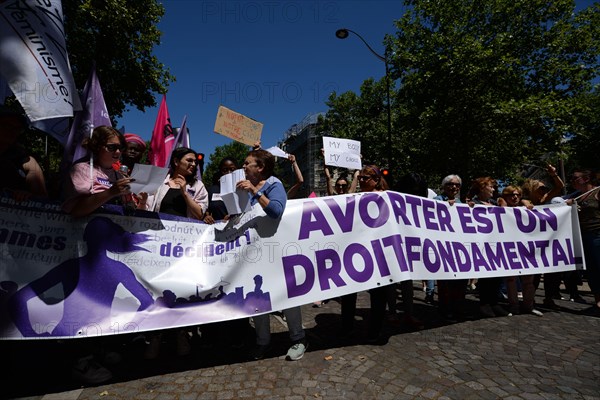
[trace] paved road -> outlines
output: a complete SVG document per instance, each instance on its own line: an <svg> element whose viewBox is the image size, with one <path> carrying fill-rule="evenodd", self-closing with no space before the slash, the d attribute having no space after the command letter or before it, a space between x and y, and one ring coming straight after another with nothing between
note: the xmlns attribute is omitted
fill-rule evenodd
<svg viewBox="0 0 600 400"><path fill-rule="evenodd" d="M557 301L562 310L545 312L543 317L528 315L488 319L475 319L449 324L440 319L434 307L423 302L424 295L415 281L415 312L427 323L424 330L413 332L402 326L385 326L390 337L387 343L379 345L364 345L363 336L368 310L368 294L359 294L358 337L345 342L340 341L338 335L340 303L331 300L321 308L303 306L303 319L310 342L309 350L301 361L293 362L284 360L289 342L284 321L272 316L273 348L267 358L259 361L246 361L244 353L227 346L195 342L192 356L181 358L168 351L155 361L145 361L135 343L123 347L124 360L112 368L115 377L105 385L81 388L69 378L68 348L64 343L51 345L46 342L13 343L1 353L4 367L10 371L3 375L1 398L59 399L147 399L394 399L600 399L600 317L588 311L589 306L567 301ZM476 296L468 295L469 312L477 312ZM592 302L588 287L584 285L582 293L585 299Z"/></svg>

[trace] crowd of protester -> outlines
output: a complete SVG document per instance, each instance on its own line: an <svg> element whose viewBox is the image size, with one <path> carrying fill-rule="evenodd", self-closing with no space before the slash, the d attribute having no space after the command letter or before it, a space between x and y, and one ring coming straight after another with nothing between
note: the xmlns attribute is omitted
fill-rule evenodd
<svg viewBox="0 0 600 400"><path fill-rule="evenodd" d="M288 198L293 198L304 183L296 157L290 155L289 159L297 180L287 192L280 180L275 177L275 156L257 146L250 150L245 160L220 159L218 173L208 188L197 176L197 153L191 148L174 149L169 165L169 172L157 193L130 193L131 171L140 161L146 145L138 135L121 133L111 127L97 127L83 144L95 162L90 164L89 157L75 162L64 185L64 210L76 217L88 215L106 203L122 204L124 196L131 196L137 209L171 214L194 219L210 224L230 218L219 195L218 178L239 168L240 162L247 178L237 183L237 188L247 192L251 204L259 204L275 224L282 217ZM556 301L561 299L560 285L563 281L571 301L585 302L577 290L585 277L594 297L593 309L597 312L600 308L600 198L598 192L598 175L591 169L577 168L569 175L570 193L563 196L565 185L552 165L548 165L544 179L527 179L521 185L511 184L500 190L498 181L492 177L475 177L468 188L463 188L463 179L451 171L442 181L436 199L453 205L466 204L472 207L529 207L553 203L577 204L587 268L584 274L580 271L539 275L524 275L474 280L431 280L424 282L426 304L437 307L441 318L447 321L461 321L467 319L465 301L467 293L474 290L479 298L479 318L489 318L528 314L544 317L538 308L557 309ZM44 177L38 164L17 142L19 134L26 127L26 121L19 114L2 111L0 115L0 159L8 178L4 182L3 193L20 200L47 196ZM413 310L414 286L412 280L369 290L371 303L367 339L368 343L381 342L384 324L403 325L412 330L422 330L425 325ZM390 190L418 196L428 197L427 185L420 174L408 173L390 188L377 165L365 165L361 170L350 172L336 171L337 177L323 164L328 196ZM309 345L302 324L301 307L281 311L287 323L292 344L286 357L291 360L301 359ZM256 336L249 353L251 359L262 359L270 350L270 314L252 317ZM341 296L340 337L355 336L356 293ZM75 361L81 371L77 376L82 382L95 384L111 379L107 369L86 356ZM191 328L171 331L176 337L178 355L185 356L190 353L190 338L194 333ZM147 346L146 359L158 358L160 345L168 331L145 335ZM225 331L244 332L249 325L247 319L215 326L214 337ZM544 299L542 304L535 305L535 293L542 278L544 283ZM243 347L244 335L233 335L232 345ZM401 294L402 308L397 306L398 288ZM127 166L127 170L115 169L120 163ZM348 174L352 177L349 185Z"/></svg>

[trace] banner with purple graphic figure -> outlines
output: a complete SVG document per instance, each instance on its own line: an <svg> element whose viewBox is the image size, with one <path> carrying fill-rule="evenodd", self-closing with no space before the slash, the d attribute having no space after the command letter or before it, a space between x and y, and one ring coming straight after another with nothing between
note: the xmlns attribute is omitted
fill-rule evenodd
<svg viewBox="0 0 600 400"><path fill-rule="evenodd" d="M543 206L532 209L455 205L389 191L295 200L290 200L281 221L268 218L259 206L234 218L211 225L187 219L147 212L131 216L118 215L121 209L108 206L89 217L74 219L60 211L59 205L31 201L16 203L10 198L0 198L0 339L59 338L107 335L188 326L233 319L271 312L409 279L460 279L567 271L582 267L583 263L576 208L566 206Z"/></svg>

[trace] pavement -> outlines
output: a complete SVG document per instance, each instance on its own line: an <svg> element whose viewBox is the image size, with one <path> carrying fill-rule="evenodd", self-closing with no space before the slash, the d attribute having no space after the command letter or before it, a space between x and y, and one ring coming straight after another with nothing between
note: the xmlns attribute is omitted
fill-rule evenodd
<svg viewBox="0 0 600 400"><path fill-rule="evenodd" d="M278 314L272 315L272 349L262 361L247 361L247 349L237 349L224 342L227 335L218 334L210 341L195 336L192 354L180 358L167 346L156 361L143 359L143 341L120 338L122 360L111 368L113 379L98 386L82 386L71 378L72 342L78 340L0 342L3 368L0 398L22 399L98 400L129 399L159 400L168 399L503 399L600 399L600 315L591 308L592 296L585 282L580 288L587 305L558 299L559 310L547 310L540 306L544 316L524 315L483 319L477 316L478 305L476 294L467 294L467 314L474 316L463 322L452 322L441 319L435 307L425 303L420 281L415 281L415 315L425 322L425 330L414 331L403 324L386 324L387 341L374 345L365 343L369 298L367 293L359 293L356 336L340 340L340 304L335 298L319 308L308 305L302 307L304 324L309 342L308 351L300 361L285 361L285 355L290 344L285 322ZM541 305L543 292L540 287L536 303ZM252 340L252 330L247 337Z"/></svg>

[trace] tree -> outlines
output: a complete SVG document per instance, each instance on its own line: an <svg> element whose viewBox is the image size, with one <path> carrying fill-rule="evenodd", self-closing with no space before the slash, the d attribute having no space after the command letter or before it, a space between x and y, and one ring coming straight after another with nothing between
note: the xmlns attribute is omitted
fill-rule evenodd
<svg viewBox="0 0 600 400"><path fill-rule="evenodd" d="M232 142L222 146L217 146L214 151L210 156L210 162L205 169L203 176L203 180L206 185L209 186L216 182L220 176L219 165L220 162L223 158L228 157L233 158L238 164L240 168L249 152L250 148L244 144L233 140Z"/></svg>
<svg viewBox="0 0 600 400"><path fill-rule="evenodd" d="M577 116L587 112L580 101L592 90L592 83L599 73L599 5L595 4L579 13L574 13L574 2L570 0L547 1L543 0L438 0L432 1L412 0L406 2L413 8L397 22L397 37L387 39L391 49L394 78L400 81L399 101L405 105L405 113L399 116L403 129L412 139L410 152L414 168L442 176L449 173L460 173L466 178L488 175L500 178L513 177L521 163L539 159L542 154L554 154L554 162L564 155L563 140L567 135L578 136L583 128Z"/></svg>
<svg viewBox="0 0 600 400"><path fill-rule="evenodd" d="M597 132L596 96L592 95L593 83L599 75L600 4L596 3L576 13L573 0L406 0L407 12L396 23L397 33L387 36L384 43L390 58L392 79L398 88L392 95L393 148L387 148L384 138L383 81L366 80L359 95L347 93L332 95L327 103L330 108L324 120L326 132L343 137L353 137L369 144L365 146L366 159L380 162L390 157L399 169L395 174L411 171L423 173L431 184L438 184L443 177L451 173L459 174L466 180L486 174L501 179L513 179L524 163L536 163L544 156L553 162L570 157L581 140Z"/></svg>
<svg viewBox="0 0 600 400"><path fill-rule="evenodd" d="M66 40L70 62L76 85L82 91L94 61L101 84L105 101L114 126L117 119L128 106L134 106L143 111L147 107L156 105L154 93L165 93L168 85L174 78L165 66L152 54L154 46L160 43L161 33L156 26L164 14L164 7L155 0L71 0L62 2L65 21ZM22 135L21 140L40 162L46 176L48 185L52 187L64 148L54 139L37 130L31 130ZM56 191L50 190L56 196Z"/></svg>
<svg viewBox="0 0 600 400"><path fill-rule="evenodd" d="M156 105L155 93L165 93L169 84L174 78L165 66L153 54L153 47L160 43L161 33L156 26L164 14L164 7L155 0L71 0L62 2L65 21L66 37L70 60L77 88L83 88L94 60L109 113L113 119L121 116L128 106L134 106L143 112L148 107Z"/></svg>
<svg viewBox="0 0 600 400"><path fill-rule="evenodd" d="M359 95L350 91L338 95L335 91L330 95L326 103L329 109L324 118L320 118L319 133L328 136L357 140L362 143L361 151L363 156L363 162L380 165L387 166L392 150L388 149L387 112L385 105L386 97L385 77L379 81L369 78L362 83ZM395 143L394 149L401 141L396 132L394 132Z"/></svg>

